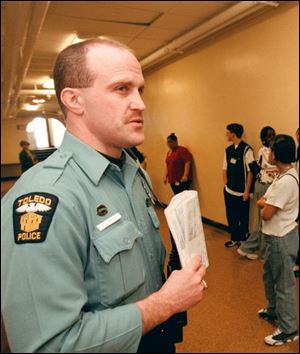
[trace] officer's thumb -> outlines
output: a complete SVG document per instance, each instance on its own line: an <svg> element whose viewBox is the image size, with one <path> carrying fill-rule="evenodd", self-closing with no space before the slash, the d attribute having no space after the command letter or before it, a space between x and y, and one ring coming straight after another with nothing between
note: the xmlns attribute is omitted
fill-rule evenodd
<svg viewBox="0 0 300 354"><path fill-rule="evenodd" d="M193 272L195 272L200 268L202 264L202 260L200 256L198 255L196 256L194 256L189 263L188 262L187 268Z"/></svg>

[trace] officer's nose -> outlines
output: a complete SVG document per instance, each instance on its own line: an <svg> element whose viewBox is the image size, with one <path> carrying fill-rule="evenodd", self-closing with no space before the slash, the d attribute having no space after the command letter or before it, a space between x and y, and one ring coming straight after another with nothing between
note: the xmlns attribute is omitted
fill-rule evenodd
<svg viewBox="0 0 300 354"><path fill-rule="evenodd" d="M130 109L134 110L138 110L142 112L144 111L146 107L142 99L141 95L139 91L138 91L132 96L132 100L130 104Z"/></svg>

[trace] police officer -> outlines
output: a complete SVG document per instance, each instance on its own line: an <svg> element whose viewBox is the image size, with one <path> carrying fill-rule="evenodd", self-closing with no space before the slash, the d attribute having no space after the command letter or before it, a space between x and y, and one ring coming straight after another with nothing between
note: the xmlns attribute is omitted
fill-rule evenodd
<svg viewBox="0 0 300 354"><path fill-rule="evenodd" d="M202 297L204 288L202 280L205 270L199 257L195 257L185 269L173 272L165 283L162 276L165 258L165 250L159 235L159 221L149 200L149 191L138 171L136 164L123 149L141 144L144 140L143 125L144 104L141 98L144 82L140 65L130 50L120 43L107 39L95 39L73 45L60 52L55 65L54 76L57 96L66 118L66 132L61 147L46 160L26 172L2 201L2 312L9 342L12 352L174 352L174 344L165 333L163 325L173 314L183 311L197 304Z"/></svg>

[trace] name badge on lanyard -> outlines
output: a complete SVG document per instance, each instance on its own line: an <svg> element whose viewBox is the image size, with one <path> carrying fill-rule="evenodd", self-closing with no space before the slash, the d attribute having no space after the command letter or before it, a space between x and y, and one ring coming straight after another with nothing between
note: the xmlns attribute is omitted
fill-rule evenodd
<svg viewBox="0 0 300 354"><path fill-rule="evenodd" d="M237 160L235 158L231 158L230 161L231 164L236 164Z"/></svg>

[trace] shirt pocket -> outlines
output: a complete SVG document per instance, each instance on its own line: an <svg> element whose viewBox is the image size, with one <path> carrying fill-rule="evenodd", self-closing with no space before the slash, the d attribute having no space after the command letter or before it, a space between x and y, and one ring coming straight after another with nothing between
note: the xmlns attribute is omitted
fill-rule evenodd
<svg viewBox="0 0 300 354"><path fill-rule="evenodd" d="M137 290L145 281L145 268L140 239L142 235L132 222L126 220L122 220L102 231L96 229L94 233L93 243L98 257L96 273L97 272L100 285L100 299L102 304L108 306L112 306L121 302Z"/></svg>

